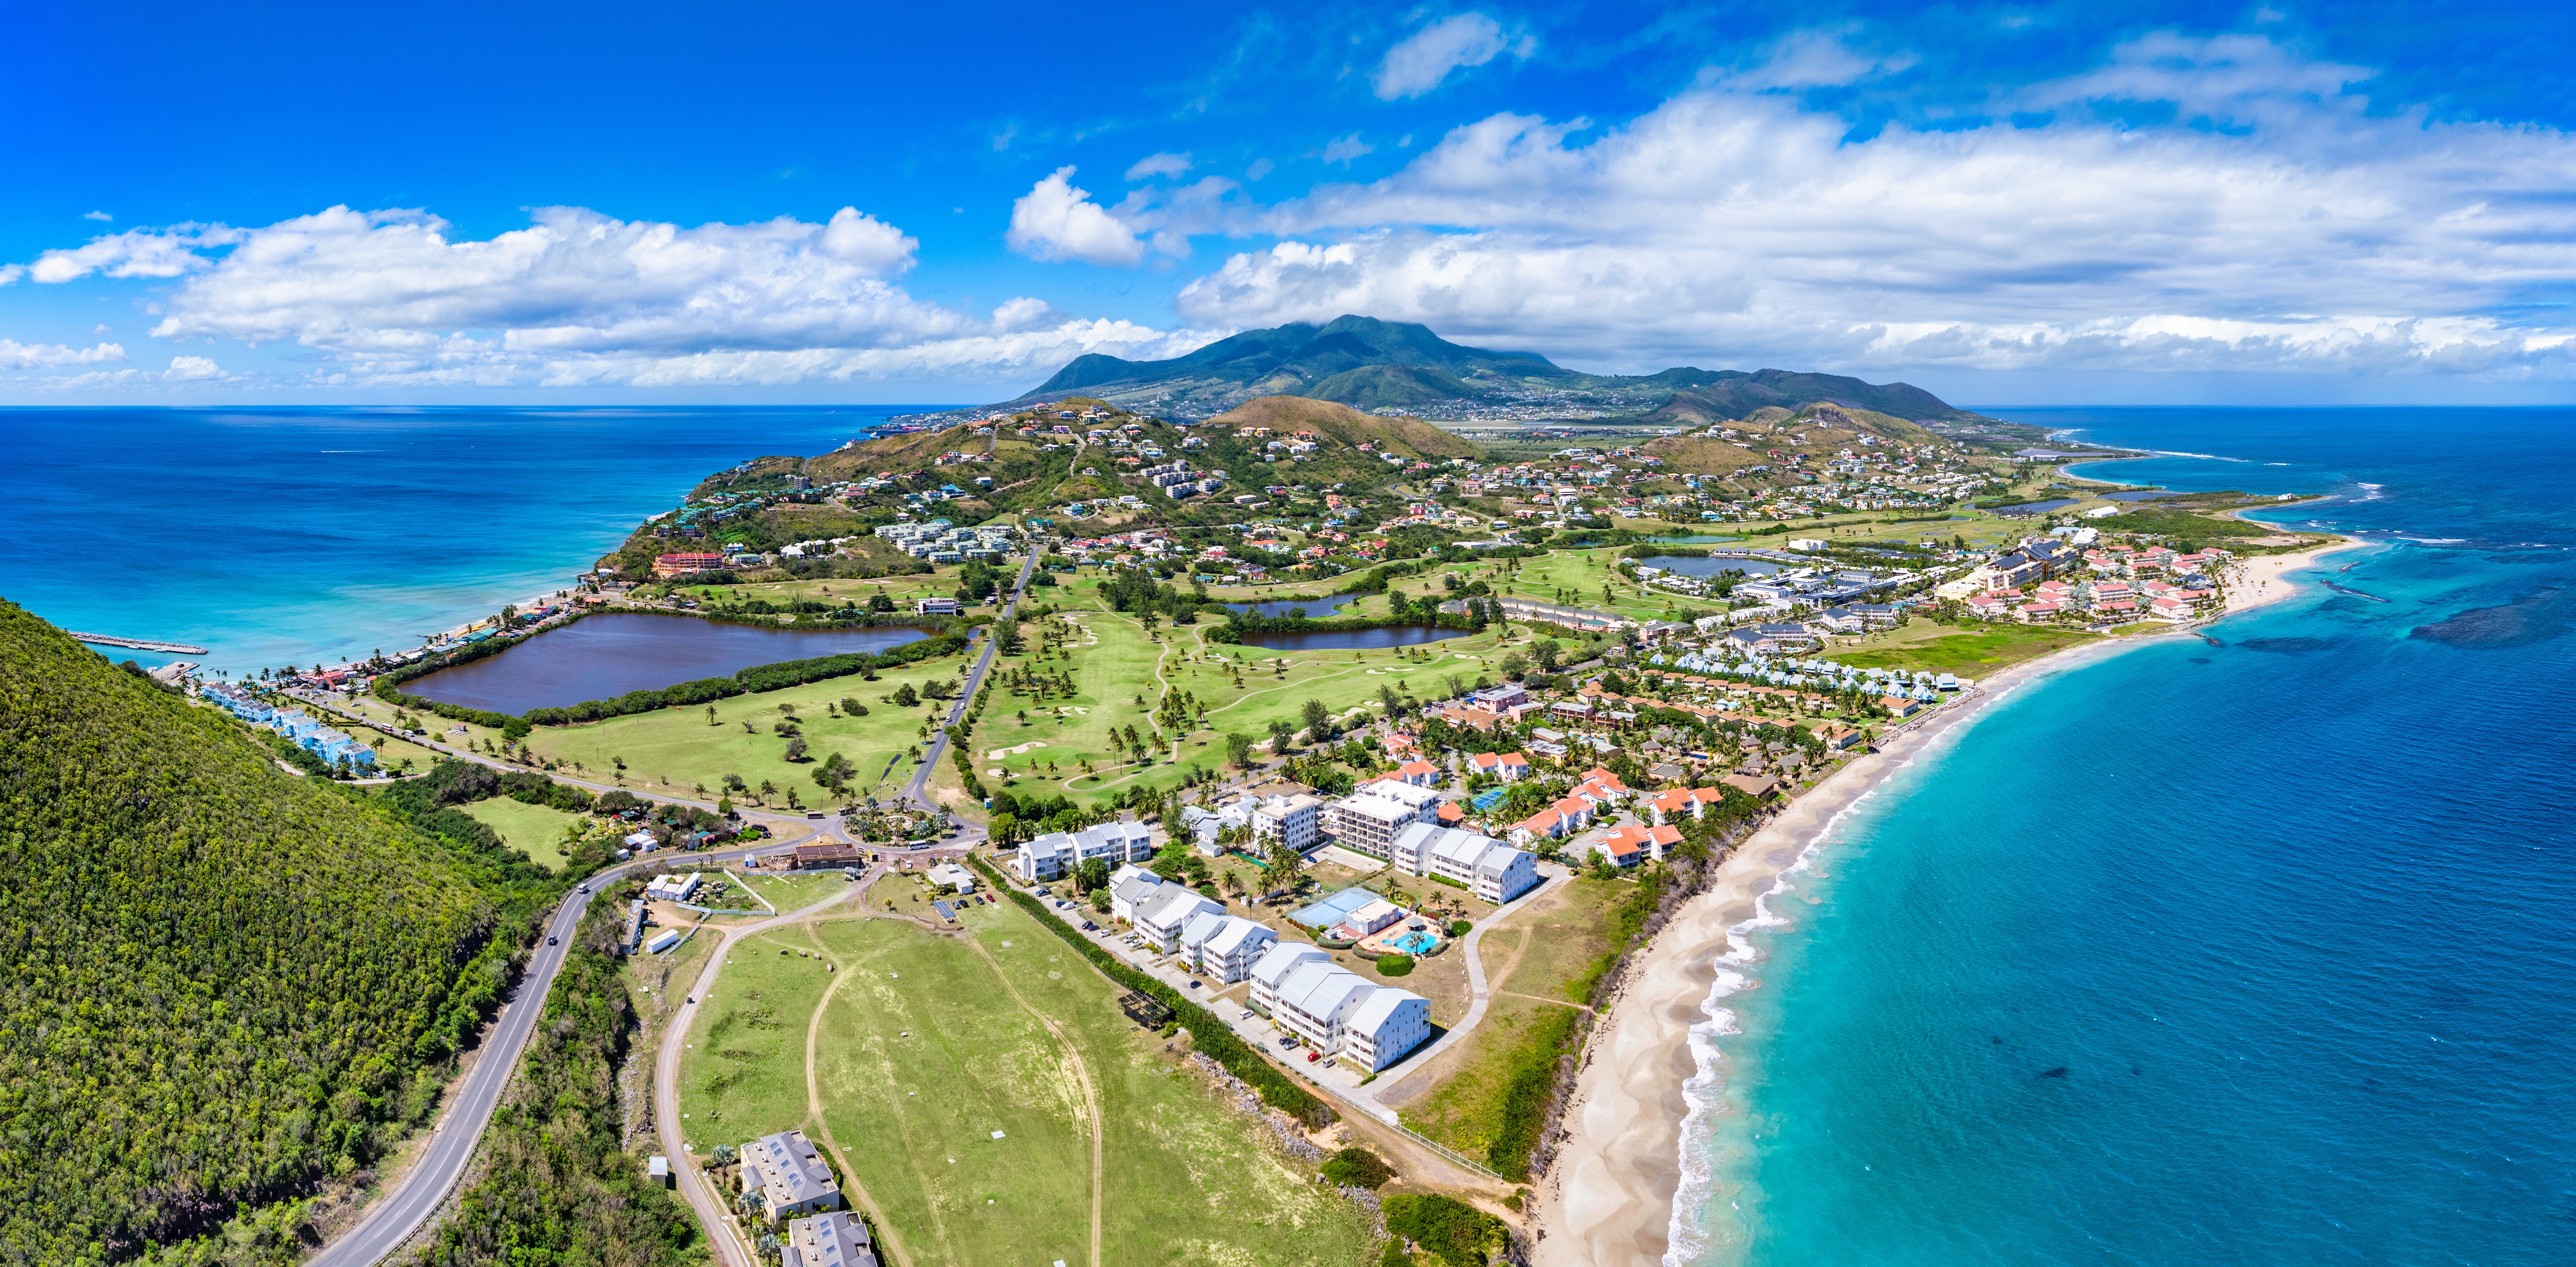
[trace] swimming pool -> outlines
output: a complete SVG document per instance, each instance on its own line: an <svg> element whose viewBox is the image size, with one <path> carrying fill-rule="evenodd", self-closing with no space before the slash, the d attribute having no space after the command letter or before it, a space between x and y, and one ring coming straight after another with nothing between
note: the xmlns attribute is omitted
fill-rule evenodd
<svg viewBox="0 0 2576 1267"><path fill-rule="evenodd" d="M1385 943L1390 949L1413 955L1427 954L1439 945L1439 938L1425 929L1409 932Z"/></svg>

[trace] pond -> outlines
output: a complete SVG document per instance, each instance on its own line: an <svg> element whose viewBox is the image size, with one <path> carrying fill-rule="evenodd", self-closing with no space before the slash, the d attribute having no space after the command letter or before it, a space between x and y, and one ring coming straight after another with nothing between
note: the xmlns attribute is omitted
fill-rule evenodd
<svg viewBox="0 0 2576 1267"><path fill-rule="evenodd" d="M1991 508L1991 513L2002 515L2031 515L2048 513L2065 507L2077 504L2083 499L2064 498Z"/></svg>
<svg viewBox="0 0 2576 1267"><path fill-rule="evenodd" d="M1735 542L1743 540L1741 536L1707 535L1691 535L1687 536L1670 536L1647 538L1647 544L1680 545L1705 545Z"/></svg>
<svg viewBox="0 0 2576 1267"><path fill-rule="evenodd" d="M1284 651L1308 651L1342 649L1372 649L1411 645L1467 636L1470 631L1419 625L1408 625L1355 630L1248 634L1243 639L1245 645Z"/></svg>
<svg viewBox="0 0 2576 1267"><path fill-rule="evenodd" d="M929 630L908 626L805 631L730 624L672 615L625 613L593 615L562 628L546 631L509 650L463 666L441 670L403 684L407 692L462 706L514 714L538 707L562 706L733 673L752 666L846 653L882 651L929 636Z"/></svg>
<svg viewBox="0 0 2576 1267"><path fill-rule="evenodd" d="M1775 574L1788 566L1770 560L1743 558L1675 556L1658 556L1637 561L1643 566L1651 566L1690 577L1707 578L1729 571L1738 571L1750 576Z"/></svg>
<svg viewBox="0 0 2576 1267"><path fill-rule="evenodd" d="M1267 617L1302 616L1318 619L1329 618L1335 613L1356 605L1360 600L1356 598L1343 599L1330 596L1307 598L1286 598L1244 603L1227 603L1222 605L1233 612Z"/></svg>

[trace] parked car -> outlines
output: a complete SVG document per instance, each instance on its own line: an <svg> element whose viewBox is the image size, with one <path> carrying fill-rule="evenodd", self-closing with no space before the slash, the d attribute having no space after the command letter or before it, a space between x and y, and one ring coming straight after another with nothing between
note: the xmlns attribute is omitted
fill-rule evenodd
<svg viewBox="0 0 2576 1267"><path fill-rule="evenodd" d="M1308 1063L1314 1063L1322 1057L1320 1051L1310 1051L1306 1059Z"/></svg>
<svg viewBox="0 0 2576 1267"><path fill-rule="evenodd" d="M1202 987L1203 982L1194 978L1188 981L1187 988L1194 990Z"/></svg>
<svg viewBox="0 0 2576 1267"><path fill-rule="evenodd" d="M1255 1014L1253 1010L1249 1008L1245 1008L1240 1011L1238 1019L1250 1020Z"/></svg>

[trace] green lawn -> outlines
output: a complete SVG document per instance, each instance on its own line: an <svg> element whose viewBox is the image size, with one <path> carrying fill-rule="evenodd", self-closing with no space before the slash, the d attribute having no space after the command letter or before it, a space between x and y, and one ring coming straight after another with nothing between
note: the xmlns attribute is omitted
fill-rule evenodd
<svg viewBox="0 0 2576 1267"><path fill-rule="evenodd" d="M1527 905L1481 937L1480 948L1494 994L1479 1028L1423 1069L1381 1093L1407 1127L1473 1156L1482 1156L1500 1122L1503 1093L1513 1066L1542 1038L1538 1022L1567 1010L1582 976L1609 945L1598 931L1611 904L1634 889L1625 882L1578 879L1563 891Z"/></svg>
<svg viewBox="0 0 2576 1267"><path fill-rule="evenodd" d="M1852 648L1831 652L1833 661L1857 668L1882 667L1958 674L1974 678L2066 648L2097 640L2099 636L2079 630L2032 626L2007 625L1984 631L1961 632L1927 621L1918 621L1903 628L1862 640Z"/></svg>
<svg viewBox="0 0 2576 1267"><path fill-rule="evenodd" d="M531 860L558 871L570 861L563 849L567 831L580 829L591 821L585 816L497 797L463 806L466 812L498 833L507 845L526 854Z"/></svg>
<svg viewBox="0 0 2576 1267"><path fill-rule="evenodd" d="M804 1057L807 1025L833 978L825 960L809 957L818 947L800 931L790 928L742 939L727 947L727 965L712 991L703 996L683 1054L678 1083L683 1132L694 1156L703 1156L716 1144L736 1144L803 1125L808 1115ZM692 979L674 979L673 989L695 985Z"/></svg>
<svg viewBox="0 0 2576 1267"><path fill-rule="evenodd" d="M758 893L784 913L803 909L834 895L853 895L858 888L840 869L826 871L776 875L734 871L733 878Z"/></svg>
<svg viewBox="0 0 2576 1267"><path fill-rule="evenodd" d="M542 757L579 765L583 778L613 781L617 757L626 761L627 786L643 795L693 795L701 785L712 799L727 773L740 774L754 789L767 780L778 789L768 804L783 805L791 788L802 805L821 805L829 796L811 774L832 752L846 755L858 770L852 787L886 796L909 776L913 763L901 760L888 775L888 763L920 742L919 731L935 713L932 707L901 708L883 701L901 685L957 681L971 666L960 656L886 672L874 683L855 675L717 701L715 724L710 726L706 706L665 709L577 726L539 728L526 742ZM780 705L789 706L809 748L807 761L792 763L784 759L787 740L772 729L787 716ZM856 698L870 711L862 718L825 713L825 705L844 698Z"/></svg>
<svg viewBox="0 0 2576 1267"><path fill-rule="evenodd" d="M1101 1124L1102 1262L1117 1264L1353 1264L1366 1246L1354 1210L1268 1148L1256 1123L1219 1106L1196 1075L1180 1071L1156 1039L1144 1041L1114 1006L1115 988L1015 907L977 907L965 920L985 952L889 919L822 924L821 936L850 973L824 1016L819 1062L831 1135L916 1262L1083 1262L1088 1258L1094 1110Z"/></svg>

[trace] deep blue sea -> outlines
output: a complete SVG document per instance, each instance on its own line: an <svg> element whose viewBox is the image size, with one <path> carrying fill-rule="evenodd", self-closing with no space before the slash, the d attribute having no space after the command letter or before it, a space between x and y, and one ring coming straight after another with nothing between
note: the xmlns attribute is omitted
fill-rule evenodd
<svg viewBox="0 0 2576 1267"><path fill-rule="evenodd" d="M207 646L206 666L233 671L328 661L419 644L420 637L560 587L707 475L751 456L824 453L910 405L828 409L117 409L0 409L8 460L0 481L10 513L0 517L0 595L67 629ZM178 658L116 650L148 665Z"/></svg>
<svg viewBox="0 0 2576 1267"><path fill-rule="evenodd" d="M1721 1000L1738 1032L1717 1039L1727 1110L1695 1147L1714 1160L1714 1193L1694 1213L1710 1239L1688 1262L1769 1264L2576 1264L2576 828L2569 824L2569 687L2576 675L2576 409L2000 410L1997 414L2172 455L2090 468L2086 473L2183 489L2332 493L2277 517L2360 534L2378 545L2332 558L2298 598L2214 626L2218 643L2169 638L2027 686L1853 808L1769 909L1782 923L1750 932L1757 986Z"/></svg>

